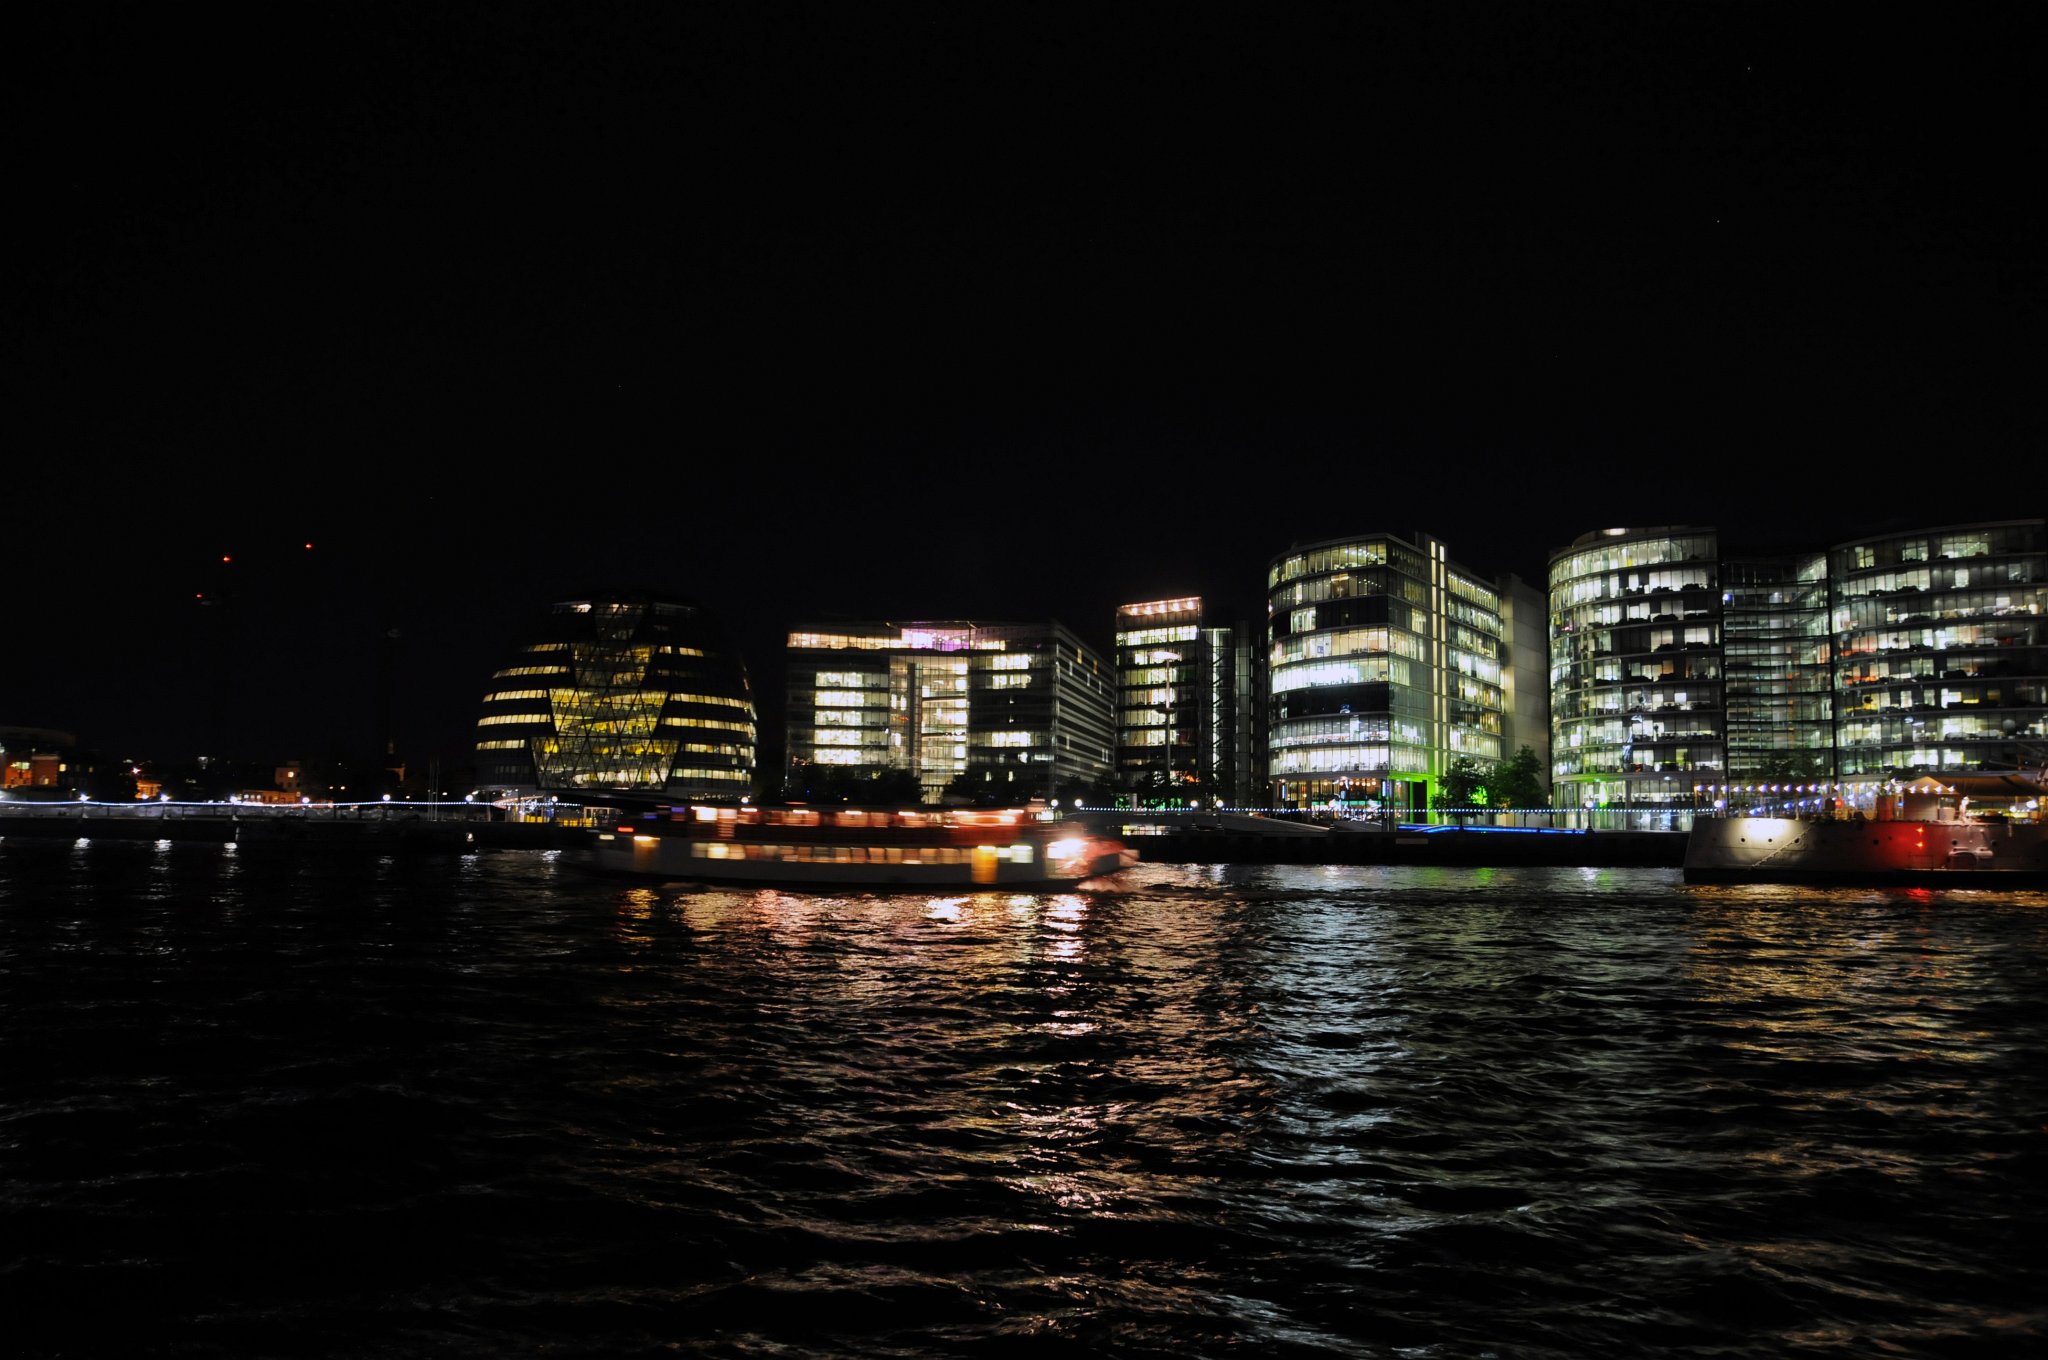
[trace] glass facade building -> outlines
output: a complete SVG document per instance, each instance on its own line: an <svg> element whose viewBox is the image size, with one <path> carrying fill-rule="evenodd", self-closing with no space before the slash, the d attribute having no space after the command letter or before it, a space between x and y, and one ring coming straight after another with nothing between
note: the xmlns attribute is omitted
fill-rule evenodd
<svg viewBox="0 0 2048 1360"><path fill-rule="evenodd" d="M1550 616L1551 775L1554 799L1562 806L1691 807L1695 782L1725 777L1726 735L1723 707L1722 592L1717 534L1712 528L1606 529L1585 535L1551 558L1548 574Z"/></svg>
<svg viewBox="0 0 2048 1360"><path fill-rule="evenodd" d="M2048 734L2048 640L2041 617L2048 602L2048 528L2041 519L1927 529L1849 542L1830 550L1834 676L1839 702L1836 739L1840 776L2042 766Z"/></svg>
<svg viewBox="0 0 2048 1360"><path fill-rule="evenodd" d="M1552 767L1560 802L1656 809L1691 804L1697 794L1768 782L1813 783L1911 774L2042 767L2048 759L2048 640L2041 617L2048 600L2048 531L2038 519L1899 531L1806 551L1730 555L1713 528L1619 529L1589 533L1551 559Z"/></svg>
<svg viewBox="0 0 2048 1360"><path fill-rule="evenodd" d="M1729 779L1802 782L1830 777L1835 768L1831 634L1829 628L1829 574L1824 551L1770 556L1726 558L1721 564L1726 769Z"/></svg>
<svg viewBox="0 0 2048 1360"><path fill-rule="evenodd" d="M895 770L915 773L927 802L937 802L954 780L967 775L998 799L1052 798L1068 787L1101 785L1113 769L1113 673L1101 656L1059 623L982 623L962 621L812 625L791 630L786 650L788 750L792 768L812 763L864 774Z"/></svg>
<svg viewBox="0 0 2048 1360"><path fill-rule="evenodd" d="M1530 672L1519 684L1513 679L1512 606L1504 594L1519 583L1496 585L1451 562L1441 541L1420 534L1414 543L1388 533L1309 544L1274 559L1268 570L1268 772L1272 798L1281 807L1378 804L1400 808L1426 808L1431 787L1459 756L1490 764L1512 753L1518 738L1541 748L1542 734L1514 731L1514 694L1539 692L1543 684L1542 650L1519 661Z"/></svg>
<svg viewBox="0 0 2048 1360"><path fill-rule="evenodd" d="M1263 671L1249 626L1205 627L1200 596L1120 605L1115 616L1117 695L1116 783L1137 804L1221 800L1231 806L1245 806L1264 796L1258 741L1259 688Z"/></svg>
<svg viewBox="0 0 2048 1360"><path fill-rule="evenodd" d="M697 604L621 592L556 602L498 671L483 701L476 747L480 787L490 796L544 792L616 791L658 793L681 799L735 799L752 791L756 762L756 714L744 665Z"/></svg>

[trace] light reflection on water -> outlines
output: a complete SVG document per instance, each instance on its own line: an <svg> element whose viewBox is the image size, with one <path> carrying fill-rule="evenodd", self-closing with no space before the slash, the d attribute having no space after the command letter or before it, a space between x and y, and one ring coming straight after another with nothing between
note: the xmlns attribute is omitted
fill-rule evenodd
<svg viewBox="0 0 2048 1360"><path fill-rule="evenodd" d="M1630 1354L1702 1346L1729 1355L1926 1353L2038 1343L2044 1323L2030 1240L2046 1209L2048 895L1688 887L1662 871L1154 865L1074 892L871 895L709 890L593 879L568 860L509 854L315 864L254 849L104 845L50 852L0 842L0 1006L8 1047L0 1272L22 1286L28 1353L91 1353L112 1340L109 1291L174 1354L949 1354L1028 1343L1094 1354Z"/></svg>

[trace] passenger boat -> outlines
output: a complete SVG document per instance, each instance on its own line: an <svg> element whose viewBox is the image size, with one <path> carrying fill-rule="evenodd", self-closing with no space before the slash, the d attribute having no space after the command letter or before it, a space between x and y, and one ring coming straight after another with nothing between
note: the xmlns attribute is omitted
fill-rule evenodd
<svg viewBox="0 0 2048 1360"><path fill-rule="evenodd" d="M2048 886L2048 823L2042 820L2043 787L2038 777L2014 772L1923 777L1910 782L1868 786L1847 796L1811 798L1812 815L1758 815L1755 811L1696 817L1682 862L1686 882L1752 882L1991 886Z"/></svg>
<svg viewBox="0 0 2048 1360"><path fill-rule="evenodd" d="M1137 861L1135 852L1045 808L875 810L836 808L679 805L615 820L595 831L593 861L599 870L668 879L756 885L895 888L1032 887L1068 885L1113 874Z"/></svg>

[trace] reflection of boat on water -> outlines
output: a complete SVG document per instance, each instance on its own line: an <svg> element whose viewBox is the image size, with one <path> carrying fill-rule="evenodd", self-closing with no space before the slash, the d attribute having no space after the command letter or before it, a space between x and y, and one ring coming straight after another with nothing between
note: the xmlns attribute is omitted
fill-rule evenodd
<svg viewBox="0 0 2048 1360"><path fill-rule="evenodd" d="M1935 884L2048 884L2048 823L2042 822L2042 787L2037 776L2014 773L1982 773L1923 777L1910 782L1874 785L1847 799L1818 799L1824 813L1808 817L1742 814L1697 818L1687 843L1683 875L1688 882L1791 882Z"/></svg>
<svg viewBox="0 0 2048 1360"><path fill-rule="evenodd" d="M930 809L890 810L691 806L661 809L604 825L594 834L593 863L600 870L663 878L762 885L933 888L986 885L1023 887L1070 884L1115 873L1137 860L1122 844L1042 809Z"/></svg>

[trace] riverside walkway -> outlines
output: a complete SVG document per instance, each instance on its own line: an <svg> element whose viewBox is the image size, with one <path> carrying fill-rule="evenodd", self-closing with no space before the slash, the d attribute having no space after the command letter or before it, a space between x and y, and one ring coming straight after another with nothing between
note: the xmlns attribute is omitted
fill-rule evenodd
<svg viewBox="0 0 2048 1360"><path fill-rule="evenodd" d="M135 840L395 850L399 849L574 848L587 844L588 828L560 821L505 819L488 804L411 802L299 805L239 803L109 803L9 800L0 803L0 838L94 840Z"/></svg>

